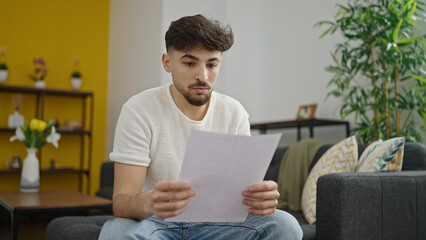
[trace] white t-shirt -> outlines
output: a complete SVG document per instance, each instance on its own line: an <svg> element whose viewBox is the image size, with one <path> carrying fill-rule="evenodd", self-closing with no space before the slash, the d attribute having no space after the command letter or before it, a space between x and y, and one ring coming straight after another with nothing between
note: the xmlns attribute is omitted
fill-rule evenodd
<svg viewBox="0 0 426 240"><path fill-rule="evenodd" d="M117 162L134 165L147 166L147 172L143 192L153 189L155 182L169 180L177 180L181 169L186 148L187 140L191 129L221 133L240 135L250 135L250 128L248 118L248 114L240 103L232 98L213 91L207 113L201 121L195 121L188 118L175 104L170 92L169 85L166 85L144 91L130 98L123 106L116 127L113 151L110 155L110 159Z"/></svg>

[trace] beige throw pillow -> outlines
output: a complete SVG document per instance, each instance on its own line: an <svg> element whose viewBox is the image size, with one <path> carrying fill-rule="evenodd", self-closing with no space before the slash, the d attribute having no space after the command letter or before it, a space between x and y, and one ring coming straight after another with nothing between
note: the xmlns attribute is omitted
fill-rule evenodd
<svg viewBox="0 0 426 240"><path fill-rule="evenodd" d="M305 183L302 195L302 210L306 219L310 224L314 224L316 221L316 210L317 182L318 178L328 173L343 172L354 172L357 166L358 154L358 149L356 140L354 136L352 136L334 145L320 158L311 171Z"/></svg>

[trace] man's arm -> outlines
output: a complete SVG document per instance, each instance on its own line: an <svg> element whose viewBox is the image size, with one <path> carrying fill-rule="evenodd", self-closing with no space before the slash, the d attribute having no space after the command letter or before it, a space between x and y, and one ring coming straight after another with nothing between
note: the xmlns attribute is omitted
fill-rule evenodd
<svg viewBox="0 0 426 240"><path fill-rule="evenodd" d="M189 183L176 181L168 181L158 182L155 186L153 190L141 193L146 177L147 167L119 163L115 162L114 167L114 176L113 209L115 217L130 218L137 220L142 220L151 216L155 215L160 218L165 218L177 216L183 212L190 198L195 195Z"/></svg>

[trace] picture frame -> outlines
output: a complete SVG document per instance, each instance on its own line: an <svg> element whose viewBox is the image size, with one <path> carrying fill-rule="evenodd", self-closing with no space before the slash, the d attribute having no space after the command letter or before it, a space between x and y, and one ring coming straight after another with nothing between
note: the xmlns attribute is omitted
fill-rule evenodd
<svg viewBox="0 0 426 240"><path fill-rule="evenodd" d="M313 119L315 117L316 107L317 109L317 104L311 104L307 105L303 105L299 106L296 119L299 120Z"/></svg>

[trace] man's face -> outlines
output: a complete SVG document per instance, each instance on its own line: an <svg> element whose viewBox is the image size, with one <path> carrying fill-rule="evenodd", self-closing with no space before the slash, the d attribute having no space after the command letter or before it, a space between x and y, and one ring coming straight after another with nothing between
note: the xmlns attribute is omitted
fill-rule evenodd
<svg viewBox="0 0 426 240"><path fill-rule="evenodd" d="M201 48L196 48L186 52L174 50L169 51L169 54L164 54L162 59L163 61L163 66L166 71L172 74L173 84L180 94L185 98L187 102L195 106L201 106L208 103L218 74L222 56L221 52L217 51L212 52Z"/></svg>

